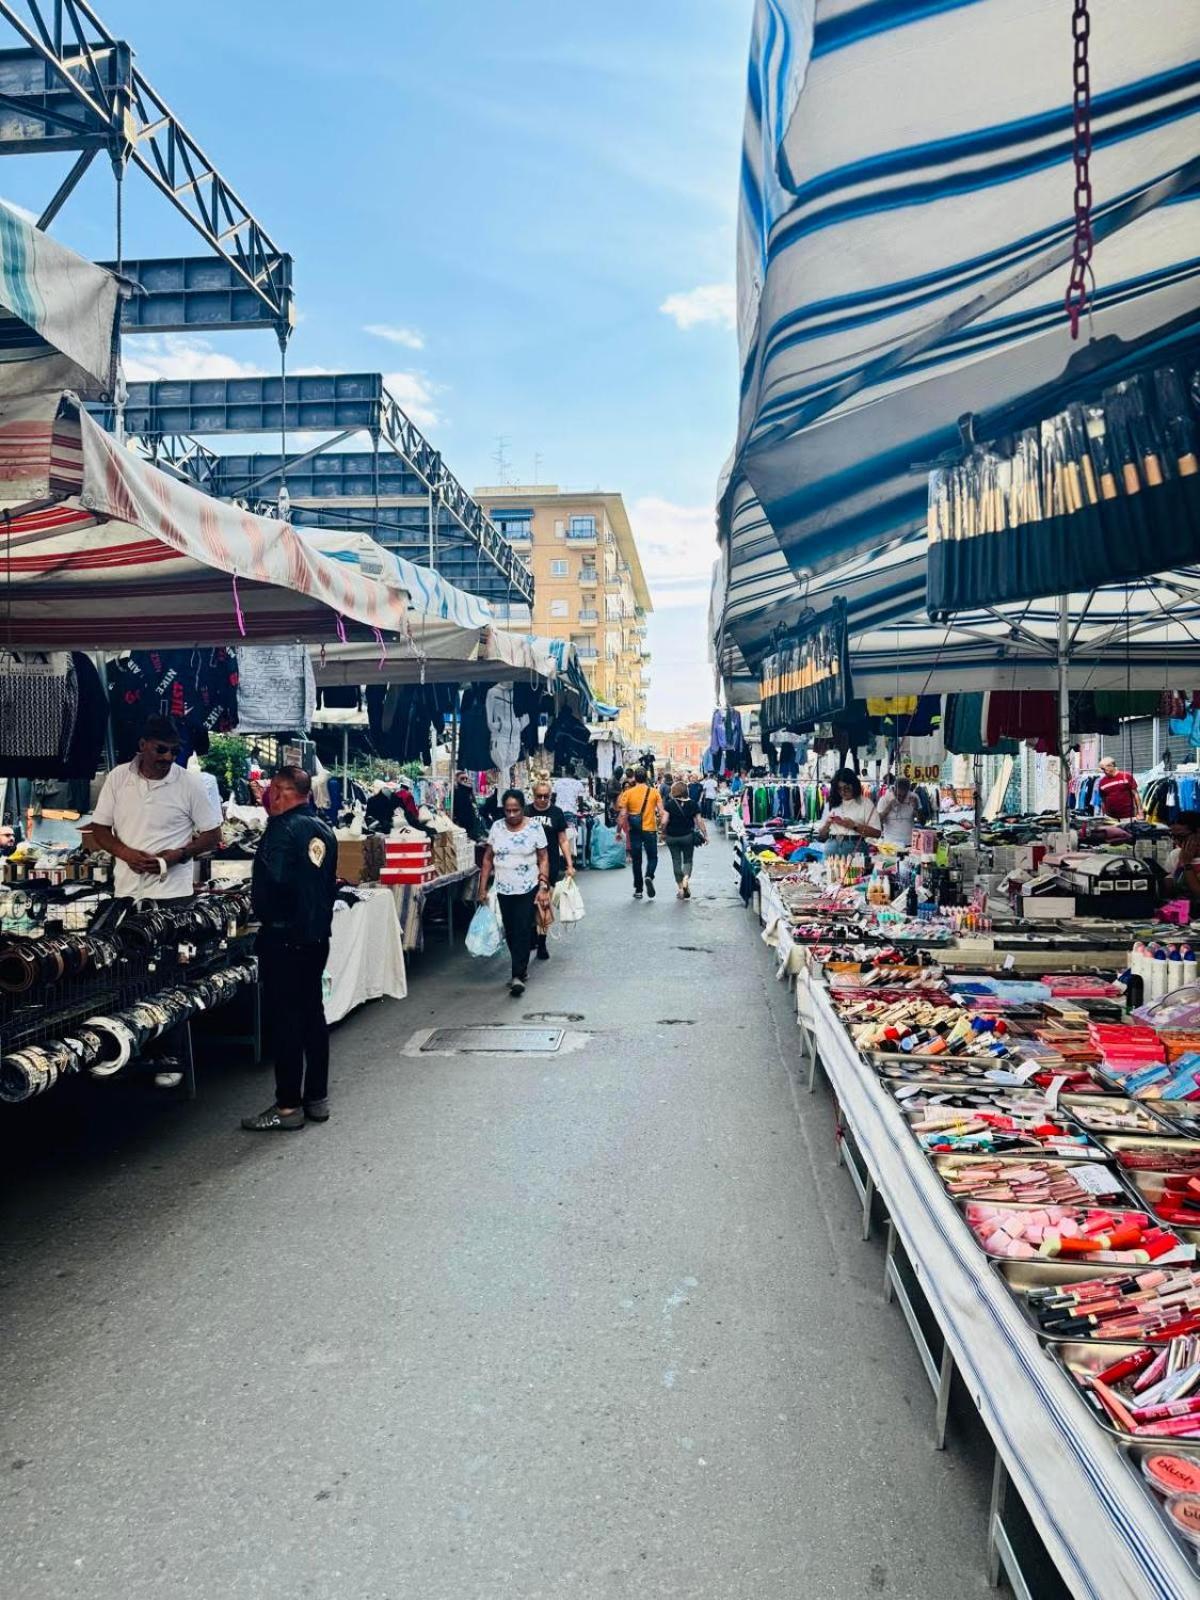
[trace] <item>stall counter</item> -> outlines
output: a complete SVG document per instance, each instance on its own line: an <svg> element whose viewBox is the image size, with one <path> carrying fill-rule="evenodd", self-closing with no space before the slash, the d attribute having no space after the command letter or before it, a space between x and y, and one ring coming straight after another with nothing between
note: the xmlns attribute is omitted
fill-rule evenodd
<svg viewBox="0 0 1200 1600"><path fill-rule="evenodd" d="M864 1157L976 1406L1055 1564L1077 1600L1195 1600L1196 1576L1168 1536L1151 1502L1112 1443L1091 1418L1066 1376L1048 1359L1019 1308L970 1235L936 1173L907 1128L899 1108L860 1056L838 1019L824 984L811 984L814 1040L845 1120Z"/></svg>

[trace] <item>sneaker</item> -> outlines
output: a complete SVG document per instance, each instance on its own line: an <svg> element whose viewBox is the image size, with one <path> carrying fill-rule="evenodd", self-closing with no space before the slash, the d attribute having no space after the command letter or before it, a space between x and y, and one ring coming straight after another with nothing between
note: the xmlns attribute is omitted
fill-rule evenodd
<svg viewBox="0 0 1200 1600"><path fill-rule="evenodd" d="M653 899L656 895L656 891L653 879L648 878L646 881L646 893L649 898Z"/></svg>
<svg viewBox="0 0 1200 1600"><path fill-rule="evenodd" d="M510 984L510 994L514 997L518 997L524 994L526 987L526 983L524 979L518 978L513 978Z"/></svg>
<svg viewBox="0 0 1200 1600"><path fill-rule="evenodd" d="M247 1131L288 1131L304 1128L305 1116L303 1110L298 1109L284 1113L274 1104L255 1116L242 1118L241 1127Z"/></svg>
<svg viewBox="0 0 1200 1600"><path fill-rule="evenodd" d="M321 1099L305 1102L303 1109L306 1120L313 1122L322 1123L328 1121L330 1117L329 1103L325 1097Z"/></svg>
<svg viewBox="0 0 1200 1600"><path fill-rule="evenodd" d="M154 1082L157 1087L164 1089L173 1089L179 1087L183 1080L183 1072L176 1070L164 1070L155 1074Z"/></svg>
<svg viewBox="0 0 1200 1600"><path fill-rule="evenodd" d="M633 891L633 899L640 900L643 896L643 892L640 888Z"/></svg>
<svg viewBox="0 0 1200 1600"><path fill-rule="evenodd" d="M541 961L546 961L550 959L550 952L546 946L539 946L537 950L537 959Z"/></svg>

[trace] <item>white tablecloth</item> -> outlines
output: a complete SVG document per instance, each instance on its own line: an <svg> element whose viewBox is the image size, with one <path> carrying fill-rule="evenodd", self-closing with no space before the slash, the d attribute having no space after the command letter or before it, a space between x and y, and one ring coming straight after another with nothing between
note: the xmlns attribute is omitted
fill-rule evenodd
<svg viewBox="0 0 1200 1600"><path fill-rule="evenodd" d="M1198 1583L1113 1443L1093 1422L1069 1380L1047 1359L1033 1330L971 1236L933 1168L912 1137L895 1102L862 1059L838 1021L823 984L811 984L819 1055L852 1133L870 1169L962 1375L1032 1519L1073 1596L1087 1600L1195 1600Z"/></svg>
<svg viewBox="0 0 1200 1600"><path fill-rule="evenodd" d="M326 976L328 980L325 1012L328 1023L338 1022L361 1003L383 997L404 998L407 992L404 956L395 905L389 888L370 890L366 899L354 907L335 911Z"/></svg>

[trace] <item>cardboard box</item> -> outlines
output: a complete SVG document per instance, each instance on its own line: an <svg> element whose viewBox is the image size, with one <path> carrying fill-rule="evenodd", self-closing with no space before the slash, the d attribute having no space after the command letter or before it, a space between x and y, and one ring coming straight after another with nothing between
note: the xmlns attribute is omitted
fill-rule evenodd
<svg viewBox="0 0 1200 1600"><path fill-rule="evenodd" d="M338 839L337 869L339 878L356 885L362 881L364 862L364 841L360 839Z"/></svg>

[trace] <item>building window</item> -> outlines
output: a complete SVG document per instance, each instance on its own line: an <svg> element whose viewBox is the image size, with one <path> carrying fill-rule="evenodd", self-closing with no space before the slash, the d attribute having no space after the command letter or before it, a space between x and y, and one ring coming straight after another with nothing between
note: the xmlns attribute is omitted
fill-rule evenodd
<svg viewBox="0 0 1200 1600"><path fill-rule="evenodd" d="M569 607L567 599L555 599L550 601L549 614L552 618L566 618L569 614Z"/></svg>
<svg viewBox="0 0 1200 1600"><path fill-rule="evenodd" d="M569 520L568 537L573 538L589 538L594 539L596 535L596 518L592 515L572 515Z"/></svg>
<svg viewBox="0 0 1200 1600"><path fill-rule="evenodd" d="M528 541L532 539L532 511L526 510L493 511L492 520L498 529L507 539L515 541Z"/></svg>
<svg viewBox="0 0 1200 1600"><path fill-rule="evenodd" d="M568 562L564 559L555 559L550 562L550 576L560 578L568 576L569 568Z"/></svg>

